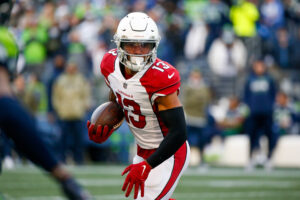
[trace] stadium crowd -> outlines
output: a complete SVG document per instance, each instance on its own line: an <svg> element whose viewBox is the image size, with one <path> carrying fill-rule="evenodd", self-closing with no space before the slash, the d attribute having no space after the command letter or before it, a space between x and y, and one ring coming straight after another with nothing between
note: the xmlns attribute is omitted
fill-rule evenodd
<svg viewBox="0 0 300 200"><path fill-rule="evenodd" d="M46 140L61 160L67 163L73 162L80 165L88 161L106 161L127 162L126 153L129 145L133 140L125 126L119 129L120 134L114 134L108 142L100 145L89 142L85 125L95 107L106 101L108 90L105 86L104 78L100 76L99 65L105 52L115 47L111 41L115 32L119 20L129 12L136 11L145 12L156 21L162 38L158 50L158 57L169 62L179 70L182 79L181 96L185 109L190 143L202 151L215 135L223 137L239 134L248 134L250 139L250 153L259 147L259 136L264 133L269 141L269 153L266 157L270 158L280 136L286 134L300 134L300 3L296 0L181 0L174 1L168 0L114 0L110 1L102 0L16 0L10 20L10 28L16 39L20 50L17 66L19 74L13 81L14 90L19 99L36 118L38 127ZM7 167L11 166L11 150L13 146L6 137L1 139L5 141L5 162Z"/></svg>

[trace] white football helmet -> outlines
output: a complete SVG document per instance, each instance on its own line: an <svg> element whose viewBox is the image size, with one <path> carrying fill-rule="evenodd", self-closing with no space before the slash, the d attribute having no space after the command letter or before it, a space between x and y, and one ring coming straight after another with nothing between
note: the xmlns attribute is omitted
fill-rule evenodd
<svg viewBox="0 0 300 200"><path fill-rule="evenodd" d="M144 13L138 12L130 13L121 20L119 24L116 32L114 36L114 41L117 46L118 57L121 63L130 69L134 71L141 71L148 64L152 64L156 60L157 54L157 49L160 39L157 26L155 22L147 15ZM144 54L140 55L130 54L122 48L122 44L129 42L140 43L152 43L153 47L148 54Z"/></svg>

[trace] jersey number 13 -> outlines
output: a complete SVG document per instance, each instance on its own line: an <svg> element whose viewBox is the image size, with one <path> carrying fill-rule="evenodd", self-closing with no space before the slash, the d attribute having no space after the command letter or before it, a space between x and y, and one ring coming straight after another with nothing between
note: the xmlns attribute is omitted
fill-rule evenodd
<svg viewBox="0 0 300 200"><path fill-rule="evenodd" d="M139 128L141 129L145 127L146 123L145 117L141 112L140 105L133 100L132 100L125 98L122 101L122 98L120 94L118 93L116 93L118 100L119 106L120 104L123 108L125 117L127 122L131 124L137 128Z"/></svg>

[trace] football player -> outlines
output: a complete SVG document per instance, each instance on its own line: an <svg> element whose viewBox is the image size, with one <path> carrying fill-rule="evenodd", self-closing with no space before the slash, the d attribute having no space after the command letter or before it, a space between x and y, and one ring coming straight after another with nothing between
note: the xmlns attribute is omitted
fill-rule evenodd
<svg viewBox="0 0 300 200"><path fill-rule="evenodd" d="M8 29L4 26L7 22L12 5L12 0L1 0L0 5L0 81L0 129L9 137L13 140L18 150L19 150L34 163L46 170L52 177L60 183L62 189L66 196L71 200L84 200L89 199L89 196L74 179L71 175L58 161L42 140L40 134L37 130L33 117L28 113L14 97L10 84L10 74L14 69L18 52L17 46L14 39Z"/></svg>
<svg viewBox="0 0 300 200"><path fill-rule="evenodd" d="M127 174L122 188L127 198L134 188L134 199L144 200L163 199L169 200L182 174L188 165L190 149L187 141L186 126L183 108L178 98L180 83L180 77L178 71L168 63L157 58L157 50L160 38L156 24L148 15L138 12L127 14L120 22L114 37L114 41L117 45L117 49L113 49L106 53L102 60L100 68L107 84L111 88L110 100L115 101L122 107L127 122L131 130L135 137L137 145L137 154L133 160L133 164L129 165L123 172L122 175ZM104 142L114 131L107 126L103 126L99 125L95 134L93 131L95 125L88 121L87 124L89 131L89 138L98 143Z"/></svg>

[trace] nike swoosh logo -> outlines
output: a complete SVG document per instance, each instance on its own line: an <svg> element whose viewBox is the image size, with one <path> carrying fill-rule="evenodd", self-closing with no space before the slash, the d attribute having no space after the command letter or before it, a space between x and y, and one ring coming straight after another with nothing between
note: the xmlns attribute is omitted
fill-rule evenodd
<svg viewBox="0 0 300 200"><path fill-rule="evenodd" d="M168 75L168 78L171 79L175 74L175 72L174 72L170 75Z"/></svg>
<svg viewBox="0 0 300 200"><path fill-rule="evenodd" d="M141 166L143 167L142 174L142 176L146 168L146 165Z"/></svg>

